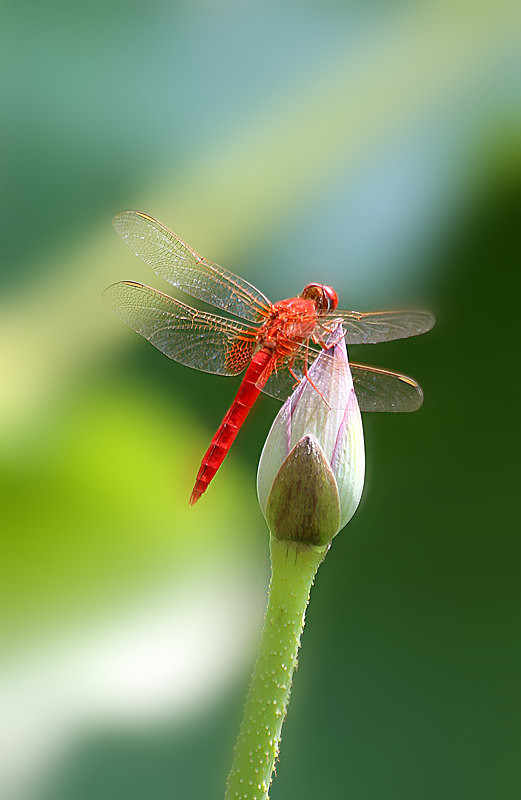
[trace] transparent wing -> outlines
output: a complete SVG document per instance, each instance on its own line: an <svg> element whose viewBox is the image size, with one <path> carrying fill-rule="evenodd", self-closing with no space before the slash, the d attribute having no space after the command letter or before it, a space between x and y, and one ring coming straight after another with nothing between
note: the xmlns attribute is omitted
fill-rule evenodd
<svg viewBox="0 0 521 800"><path fill-rule="evenodd" d="M144 213L136 211L124 211L113 218L113 226L133 252L169 283L197 299L225 310L230 313L251 321L258 321L265 317L271 306L267 298L251 284L223 268L206 260L163 225Z"/></svg>
<svg viewBox="0 0 521 800"><path fill-rule="evenodd" d="M130 327L153 344L159 350L172 359L180 363L206 372L224 375L236 375L245 369L251 358L255 347L255 329L240 323L194 309L164 294L142 284L131 282L119 282L108 287L103 294L104 299L115 313Z"/></svg>
<svg viewBox="0 0 521 800"><path fill-rule="evenodd" d="M350 365L354 387L360 410L366 412L411 412L417 410L423 404L423 391L414 379L401 373L352 362ZM266 394L283 401L292 393L304 374L304 365L306 361L309 368L318 354L318 351L303 345L299 349L291 366L292 375L286 364L270 377L263 390ZM331 369L336 369L336 363L333 362Z"/></svg>
<svg viewBox="0 0 521 800"><path fill-rule="evenodd" d="M417 382L409 376L396 372L366 365L351 362L350 366L356 395L361 411L394 412L413 412L420 408L423 402L423 391Z"/></svg>
<svg viewBox="0 0 521 800"><path fill-rule="evenodd" d="M292 393L302 379L303 375L301 368L293 366L293 371L295 375L292 375L287 368L279 368L276 373L272 374L262 389L264 393L282 402L284 402Z"/></svg>
<svg viewBox="0 0 521 800"><path fill-rule="evenodd" d="M342 319L346 334L346 344L362 344L377 343L411 337L428 332L433 326L436 318L428 311L380 311L368 312L346 311L335 311L328 315L331 319Z"/></svg>

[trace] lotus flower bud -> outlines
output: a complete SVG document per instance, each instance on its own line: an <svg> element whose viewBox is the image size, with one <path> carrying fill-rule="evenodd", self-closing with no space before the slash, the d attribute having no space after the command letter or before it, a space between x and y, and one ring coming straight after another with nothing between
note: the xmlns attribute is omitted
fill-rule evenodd
<svg viewBox="0 0 521 800"><path fill-rule="evenodd" d="M257 488L260 505L272 533L276 538L300 541L316 545L325 545L346 525L356 511L362 494L365 472L365 456L362 422L349 365L341 323L329 337L327 348L323 349L309 370L308 377L303 379L285 403L274 421L264 446L258 468Z"/></svg>

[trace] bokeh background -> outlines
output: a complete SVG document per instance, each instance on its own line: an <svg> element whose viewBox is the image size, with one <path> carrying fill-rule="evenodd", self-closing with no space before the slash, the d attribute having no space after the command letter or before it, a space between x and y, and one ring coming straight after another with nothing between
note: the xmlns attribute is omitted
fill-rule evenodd
<svg viewBox="0 0 521 800"><path fill-rule="evenodd" d="M2 11L3 92L0 423L1 521L0 795L8 800L125 800L222 797L263 612L268 578L268 537L255 495L256 462L278 404L263 397L210 490L193 510L187 501L200 458L236 390L235 380L197 373L172 363L114 318L99 298L104 287L117 279L136 279L169 291L124 245L109 226L112 215L125 207L147 210L205 255L249 279L273 299L294 295L311 279L335 285L343 306L365 309L417 305L434 310L438 325L427 337L353 350L354 358L412 373L425 387L425 406L413 416L365 415L367 480L361 507L322 565L312 597L272 799L331 797L413 800L511 799L520 797L519 382L518 371L521 84L520 9L514 2L375 3L217 0L65 3L4 3Z"/></svg>

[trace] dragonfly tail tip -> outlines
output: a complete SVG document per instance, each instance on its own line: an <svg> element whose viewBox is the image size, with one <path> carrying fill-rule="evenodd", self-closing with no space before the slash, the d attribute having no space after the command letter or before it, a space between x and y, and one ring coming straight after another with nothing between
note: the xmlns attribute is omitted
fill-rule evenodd
<svg viewBox="0 0 521 800"><path fill-rule="evenodd" d="M199 489L194 488L191 494L189 502L190 506L192 506L198 501L202 494L202 493Z"/></svg>

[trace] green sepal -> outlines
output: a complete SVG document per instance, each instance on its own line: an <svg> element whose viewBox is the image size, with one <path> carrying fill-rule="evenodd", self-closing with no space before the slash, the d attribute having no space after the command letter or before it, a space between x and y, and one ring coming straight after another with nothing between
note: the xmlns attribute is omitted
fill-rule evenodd
<svg viewBox="0 0 521 800"><path fill-rule="evenodd" d="M281 466L273 482L266 505L266 519L271 532L277 539L301 542L317 546L327 545L340 529L340 501L336 479L317 439L311 435L305 435L293 448Z"/></svg>

